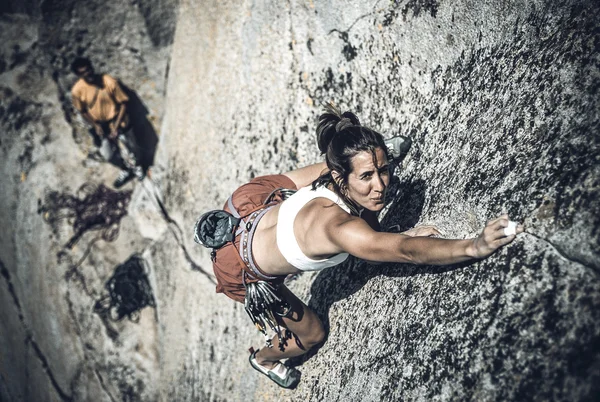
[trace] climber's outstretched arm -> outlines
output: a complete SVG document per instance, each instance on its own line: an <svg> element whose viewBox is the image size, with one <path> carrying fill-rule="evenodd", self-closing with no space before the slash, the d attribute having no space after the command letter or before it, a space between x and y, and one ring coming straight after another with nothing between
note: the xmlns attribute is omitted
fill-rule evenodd
<svg viewBox="0 0 600 402"><path fill-rule="evenodd" d="M509 225L509 219L506 214L489 222L477 238L461 240L452 240L420 236L412 237L408 235L393 233L375 232L364 220L346 215L339 211L332 211L338 215L331 219L325 227L327 238L333 247L329 250L335 253L346 252L362 259L370 261L391 262L437 265L446 265L489 256L496 250L514 240L517 234L523 232L523 227L519 224L515 229L514 234L507 235L505 230ZM433 235L438 231L434 229L430 229Z"/></svg>

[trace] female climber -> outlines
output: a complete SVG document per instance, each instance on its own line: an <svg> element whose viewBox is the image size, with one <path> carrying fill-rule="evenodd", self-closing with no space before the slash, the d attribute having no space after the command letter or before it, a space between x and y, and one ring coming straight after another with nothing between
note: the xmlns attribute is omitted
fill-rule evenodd
<svg viewBox="0 0 600 402"><path fill-rule="evenodd" d="M325 161L283 174L258 177L237 189L226 203L224 210L230 218L224 230L228 241L214 248L213 267L218 282L217 291L224 293L233 300L245 303L246 311L265 336L268 325L278 335L267 339L267 345L256 352L252 349L249 360L252 366L282 387L291 388L299 382L299 371L286 365L280 360L301 355L323 340L326 333L318 316L282 283L286 275L307 271L316 271L337 265L346 260L349 254L368 261L438 265L453 264L487 257L500 247L510 243L524 228L509 221L507 214L489 221L479 236L473 239L455 240L436 238L440 234L434 226L421 226L402 233L382 233L376 215L384 207L386 190L390 181L392 156L398 153L403 141L385 143L382 135L361 125L356 115L350 112L342 113L332 105L327 105L325 113L320 116L316 132L319 150L325 155ZM201 218L196 225L196 241L206 245L207 227L224 226Z"/></svg>

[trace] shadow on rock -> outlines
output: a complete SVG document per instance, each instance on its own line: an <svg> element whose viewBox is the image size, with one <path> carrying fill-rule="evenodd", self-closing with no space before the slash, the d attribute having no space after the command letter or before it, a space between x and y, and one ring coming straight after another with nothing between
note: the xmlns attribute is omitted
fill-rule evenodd
<svg viewBox="0 0 600 402"><path fill-rule="evenodd" d="M381 222L382 230L397 225L399 226L399 231L405 231L413 227L419 222L422 211L425 198L426 188L426 183L422 180L417 180L413 182L401 183L398 178L394 176L388 188L386 200L390 206L384 218Z"/></svg>
<svg viewBox="0 0 600 402"><path fill-rule="evenodd" d="M156 150L158 142L158 136L152 124L148 119L149 111L141 99L135 91L123 83L119 82L122 88L129 98L127 105L130 121L139 149L139 153L140 163L144 170L146 170L153 165Z"/></svg>

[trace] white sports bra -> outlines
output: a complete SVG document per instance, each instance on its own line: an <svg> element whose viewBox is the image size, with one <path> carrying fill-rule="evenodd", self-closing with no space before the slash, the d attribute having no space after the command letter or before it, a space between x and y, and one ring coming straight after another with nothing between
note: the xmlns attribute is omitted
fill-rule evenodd
<svg viewBox="0 0 600 402"><path fill-rule="evenodd" d="M303 253L298 244L294 234L294 222L297 215L301 208L305 206L308 202L316 198L326 198L334 202L345 211L350 213L350 209L337 194L325 187L317 187L314 191L311 186L302 188L282 203L278 213L278 220L276 238L278 248L288 263L300 270L305 271L317 271L340 264L348 258L349 253L341 253L325 259L315 260L308 257Z"/></svg>

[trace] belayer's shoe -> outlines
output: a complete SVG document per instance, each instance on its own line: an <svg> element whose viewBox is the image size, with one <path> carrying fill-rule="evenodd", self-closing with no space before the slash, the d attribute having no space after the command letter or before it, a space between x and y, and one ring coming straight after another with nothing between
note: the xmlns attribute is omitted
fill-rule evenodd
<svg viewBox="0 0 600 402"><path fill-rule="evenodd" d="M268 369L258 364L256 360L255 356L258 351L254 351L251 347L249 361L252 367L269 378L274 382L281 387L290 389L296 387L300 380L301 374L297 369L286 366L281 362L277 362L273 369Z"/></svg>
<svg viewBox="0 0 600 402"><path fill-rule="evenodd" d="M133 173L138 180L141 181L145 178L145 173L142 167L141 166L137 166L133 169Z"/></svg>
<svg viewBox="0 0 600 402"><path fill-rule="evenodd" d="M121 170L121 171L116 179L112 185L116 188L120 188L134 177L134 173L128 170Z"/></svg>
<svg viewBox="0 0 600 402"><path fill-rule="evenodd" d="M391 138L385 140L384 142L393 158L395 160L399 159L406 154L407 154L410 149L412 142L410 138L402 135L398 135Z"/></svg>

